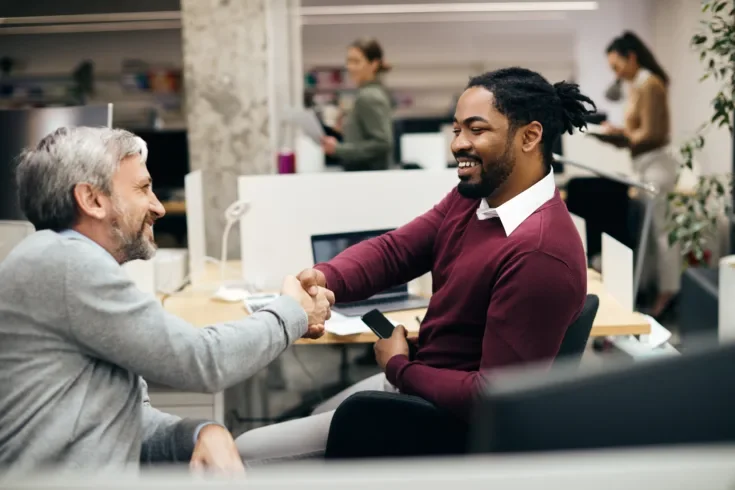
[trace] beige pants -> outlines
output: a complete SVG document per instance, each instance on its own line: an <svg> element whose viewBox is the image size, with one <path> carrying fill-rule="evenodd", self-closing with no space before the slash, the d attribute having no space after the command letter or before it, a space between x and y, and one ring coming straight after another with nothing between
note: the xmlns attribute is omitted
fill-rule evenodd
<svg viewBox="0 0 735 490"><path fill-rule="evenodd" d="M668 237L667 194L675 189L679 162L665 149L650 151L638 157L633 160L634 166L639 172L640 179L644 182L651 183L658 187L660 193L655 197L643 197L644 205L648 205L648 200L654 199L648 249L646 255L646 263L651 264L654 271L659 292L679 292L682 264L682 260L679 246L669 246Z"/></svg>
<svg viewBox="0 0 735 490"><path fill-rule="evenodd" d="M241 456L248 467L304 459L324 457L329 429L334 411L343 401L353 394L362 391L374 391L397 392L396 388L387 381L385 375L381 373L361 381L318 406L311 416L251 430L237 438L236 443Z"/></svg>

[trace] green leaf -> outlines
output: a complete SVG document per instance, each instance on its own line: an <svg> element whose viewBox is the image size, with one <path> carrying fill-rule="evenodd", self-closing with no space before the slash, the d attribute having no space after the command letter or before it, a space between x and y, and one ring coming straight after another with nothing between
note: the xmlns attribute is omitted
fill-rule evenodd
<svg viewBox="0 0 735 490"><path fill-rule="evenodd" d="M714 12L717 13L721 11L726 7L726 3L724 2L722 3L721 3L714 8Z"/></svg>

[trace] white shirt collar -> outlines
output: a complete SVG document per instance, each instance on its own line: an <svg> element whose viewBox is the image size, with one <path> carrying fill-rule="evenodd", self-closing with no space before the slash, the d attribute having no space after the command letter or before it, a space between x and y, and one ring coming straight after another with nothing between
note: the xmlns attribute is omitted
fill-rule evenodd
<svg viewBox="0 0 735 490"><path fill-rule="evenodd" d="M634 87L638 88L644 83L645 83L652 74L649 70L640 67L638 71L631 83Z"/></svg>
<svg viewBox="0 0 735 490"><path fill-rule="evenodd" d="M485 220L499 217L507 237L524 221L542 205L553 197L556 189L553 170L551 170L543 179L497 208L491 208L485 199L482 199L476 213L478 219Z"/></svg>

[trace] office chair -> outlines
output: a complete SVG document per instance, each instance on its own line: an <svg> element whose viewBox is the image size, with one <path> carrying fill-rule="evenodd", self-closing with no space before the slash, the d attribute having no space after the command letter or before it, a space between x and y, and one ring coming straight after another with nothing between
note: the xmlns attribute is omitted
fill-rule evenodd
<svg viewBox="0 0 735 490"><path fill-rule="evenodd" d="M336 409L330 427L324 459L341 459L454 455L467 453L468 425L457 417L421 398L402 394L371 391L364 391L350 396ZM554 362L563 361L566 367L580 361L588 340L599 305L599 298L595 295L587 295L582 311L576 320L567 329Z"/></svg>

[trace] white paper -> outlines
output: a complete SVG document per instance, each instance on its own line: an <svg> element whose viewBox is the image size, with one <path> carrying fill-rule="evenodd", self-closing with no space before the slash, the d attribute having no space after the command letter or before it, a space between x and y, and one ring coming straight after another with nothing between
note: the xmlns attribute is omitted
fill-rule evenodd
<svg viewBox="0 0 735 490"><path fill-rule="evenodd" d="M372 332L368 326L362 321L360 317L348 317L333 311L332 316L325 324L325 330L332 334L340 336L346 336ZM396 327L397 323L390 320Z"/></svg>
<svg viewBox="0 0 735 490"><path fill-rule="evenodd" d="M317 143L320 144L322 139L325 135L324 129L316 113L311 109L307 109L305 110L293 110L286 114L286 119L299 127L303 133Z"/></svg>
<svg viewBox="0 0 735 490"><path fill-rule="evenodd" d="M651 333L647 335L641 335L639 340L643 343L648 345L652 348L656 348L664 346L670 339L672 335L671 332L664 327L652 317L648 315L644 315L648 321L651 327Z"/></svg>

